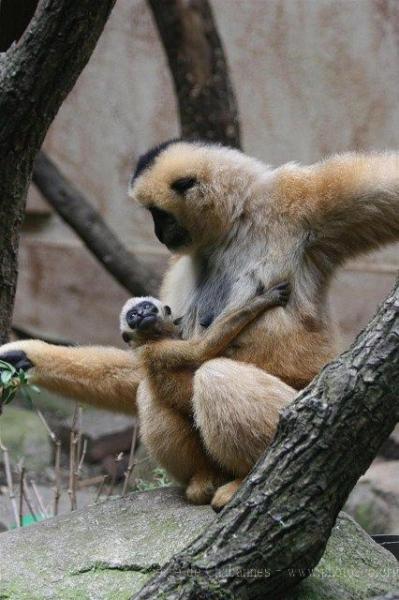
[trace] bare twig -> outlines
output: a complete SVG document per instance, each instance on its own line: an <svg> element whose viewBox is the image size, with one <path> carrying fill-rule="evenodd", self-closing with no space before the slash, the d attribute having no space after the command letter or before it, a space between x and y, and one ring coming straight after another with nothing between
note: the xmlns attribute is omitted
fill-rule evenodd
<svg viewBox="0 0 399 600"><path fill-rule="evenodd" d="M76 403L72 420L70 439L70 450L69 473L69 486L68 493L70 498L71 508L71 512L77 508L77 497L76 499L77 481L78 452L81 436L81 431L80 427L81 423L81 406Z"/></svg>
<svg viewBox="0 0 399 600"><path fill-rule="evenodd" d="M58 513L59 501L61 493L61 475L60 471L61 449L61 442L58 438L55 433L51 428L43 414L37 407L35 407L36 411L48 434L54 446L55 466L54 464L55 476L54 494L53 507L53 516L56 516Z"/></svg>
<svg viewBox="0 0 399 600"><path fill-rule="evenodd" d="M53 515L57 517L59 506L59 502L61 494L61 472L60 468L61 456L61 443L59 439L55 443L55 481L54 492Z"/></svg>
<svg viewBox="0 0 399 600"><path fill-rule="evenodd" d="M9 498L11 504L15 522L16 526L19 527L19 516L16 498L13 484L11 467L8 448L4 445L0 436L0 448L3 454L3 459L5 471L8 492Z"/></svg>
<svg viewBox="0 0 399 600"><path fill-rule="evenodd" d="M50 427L48 423L43 414L39 408L35 407L36 411L37 414L45 428L51 440L55 443L57 439L57 437L53 430Z"/></svg>
<svg viewBox="0 0 399 600"><path fill-rule="evenodd" d="M18 517L19 527L23 527L23 509L24 495L25 497L24 491L25 469L25 468L22 463L20 468L19 483L19 508Z"/></svg>
<svg viewBox="0 0 399 600"><path fill-rule="evenodd" d="M32 479L29 481L35 498L37 502L41 515L44 518L48 518L48 513L44 505L42 498L34 480Z"/></svg>
<svg viewBox="0 0 399 600"><path fill-rule="evenodd" d="M95 498L94 503L97 503L99 500L103 491L105 485L109 478L109 475L104 475L102 479L102 481L99 487Z"/></svg>
<svg viewBox="0 0 399 600"><path fill-rule="evenodd" d="M122 493L122 498L126 495L129 483L130 478L136 463L134 459L135 457L135 452L137 437L138 429L138 425L137 421L136 421L133 429L131 447L130 449L128 465L126 470Z"/></svg>
<svg viewBox="0 0 399 600"><path fill-rule="evenodd" d="M30 495L28 490L28 486L26 484L26 480L24 475L23 496L29 511L34 521L38 522L38 519L34 509L32 499Z"/></svg>
<svg viewBox="0 0 399 600"><path fill-rule="evenodd" d="M115 468L113 473L112 476L110 486L107 493L107 497L113 496L112 495L115 487L118 469L117 467L117 463L121 461L123 457L123 453L119 453L114 459Z"/></svg>
<svg viewBox="0 0 399 600"><path fill-rule="evenodd" d="M86 455L87 451L88 441L87 439L84 439L83 444L83 448L81 454L80 459L77 470L77 477L80 478L81 473L84 462Z"/></svg>

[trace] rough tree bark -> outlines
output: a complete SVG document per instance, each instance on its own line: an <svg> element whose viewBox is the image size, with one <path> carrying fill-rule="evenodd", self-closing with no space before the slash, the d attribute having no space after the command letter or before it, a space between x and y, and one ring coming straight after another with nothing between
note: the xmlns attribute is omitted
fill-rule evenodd
<svg viewBox="0 0 399 600"><path fill-rule="evenodd" d="M54 164L43 152L39 152L35 161L33 173L33 181L47 201L76 233L92 253L112 276L133 295L138 295L156 294L159 286L159 277L136 258L134 254L128 251L98 213L84 197L60 172Z"/></svg>
<svg viewBox="0 0 399 600"><path fill-rule="evenodd" d="M34 17L18 44L12 46L0 59L0 343L5 342L9 330L16 284L18 236L23 214L27 188L30 180L34 158L42 143L45 133L63 101L87 62L93 50L116 0L41 0Z"/></svg>
<svg viewBox="0 0 399 600"><path fill-rule="evenodd" d="M399 417L399 282L392 295L388 298L365 330L359 336L350 349L324 368L319 375L282 414L275 439L270 449L258 463L230 504L198 539L177 556L136 596L137 600L158 597L169 599L233 598L277 600L311 572L320 560L338 513L359 477L367 468L375 456L379 447L393 429Z"/></svg>
<svg viewBox="0 0 399 600"><path fill-rule="evenodd" d="M178 102L182 136L186 139L202 139L240 148L240 134L237 104L228 72L227 62L209 2L205 0L148 0L166 53L173 80Z"/></svg>

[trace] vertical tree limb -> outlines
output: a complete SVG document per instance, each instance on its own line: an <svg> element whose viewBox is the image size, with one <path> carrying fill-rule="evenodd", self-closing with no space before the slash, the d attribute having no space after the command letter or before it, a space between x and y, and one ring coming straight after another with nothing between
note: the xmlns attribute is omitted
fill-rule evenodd
<svg viewBox="0 0 399 600"><path fill-rule="evenodd" d="M17 255L19 231L23 215L27 188L30 180L34 158L41 145L48 128L64 99L71 89L91 54L116 0L41 0L33 19L18 43L0 57L0 343L6 341L10 325L17 273Z"/></svg>
<svg viewBox="0 0 399 600"><path fill-rule="evenodd" d="M207 0L148 0L155 21L166 53L173 80L178 103L182 137L189 139L202 139L240 148L240 131L237 105L220 36L217 29L210 4Z"/></svg>
<svg viewBox="0 0 399 600"><path fill-rule="evenodd" d="M317 378L283 411L273 444L248 477L230 504L197 540L170 561L161 571L135 598L142 600L159 596L169 600L176 599L223 598L261 600L281 598L316 566L322 555L339 511L359 477L367 469L382 443L393 429L399 417L398 385L399 377L399 282L395 290L350 349L324 368Z"/></svg>

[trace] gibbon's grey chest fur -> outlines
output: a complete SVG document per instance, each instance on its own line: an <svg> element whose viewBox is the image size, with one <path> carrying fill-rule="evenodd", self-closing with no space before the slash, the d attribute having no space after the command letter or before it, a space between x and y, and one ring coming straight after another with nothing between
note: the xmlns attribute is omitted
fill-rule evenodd
<svg viewBox="0 0 399 600"><path fill-rule="evenodd" d="M191 303L182 323L184 334L189 336L198 326L207 329L212 323L222 312L228 303L232 285L232 281L229 273L225 269L219 258L210 257L202 257L197 260L195 265L196 277L196 288Z"/></svg>

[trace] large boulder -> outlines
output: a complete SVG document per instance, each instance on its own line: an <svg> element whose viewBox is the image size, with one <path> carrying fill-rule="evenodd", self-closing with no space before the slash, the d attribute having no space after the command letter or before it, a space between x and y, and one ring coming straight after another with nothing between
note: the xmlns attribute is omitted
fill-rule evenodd
<svg viewBox="0 0 399 600"><path fill-rule="evenodd" d="M351 493L344 508L369 534L399 534L399 459L391 461L375 461L361 478Z"/></svg>
<svg viewBox="0 0 399 600"><path fill-rule="evenodd" d="M122 499L112 500L26 528L0 534L0 597L12 600L66 599L121 600L130 598L168 559L195 538L216 516L208 506L197 507L187 504L179 491L171 487L151 492L136 493ZM379 546L349 517L342 513L333 531L324 557L311 577L304 581L288 599L293 600L364 600L399 588L398 564L393 556Z"/></svg>

